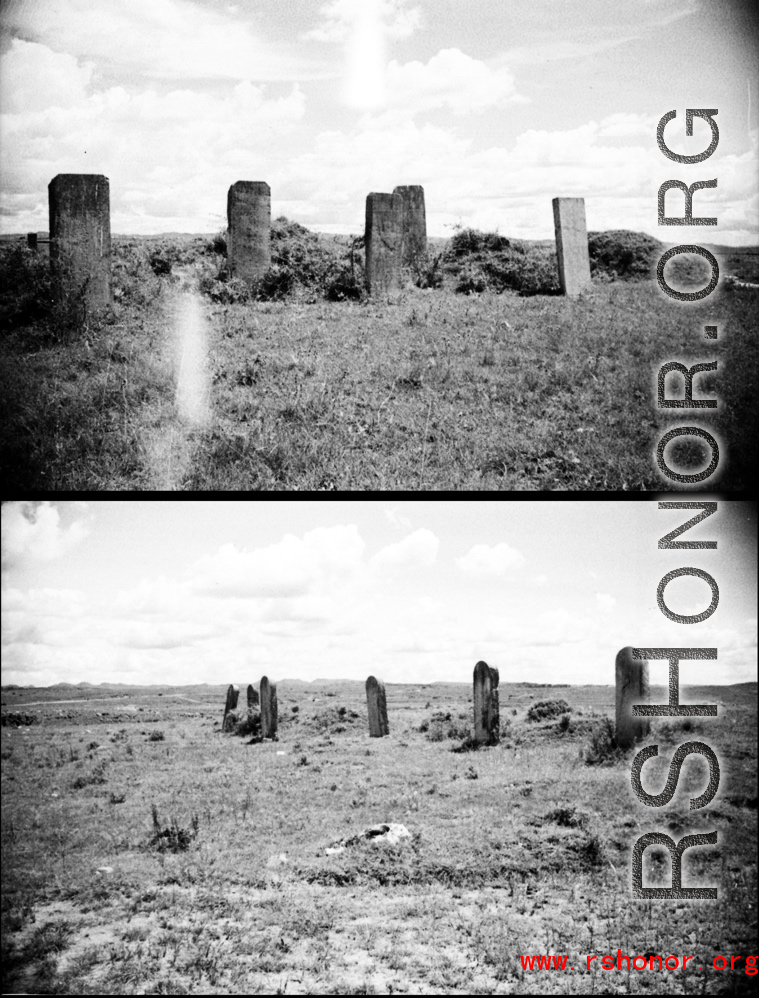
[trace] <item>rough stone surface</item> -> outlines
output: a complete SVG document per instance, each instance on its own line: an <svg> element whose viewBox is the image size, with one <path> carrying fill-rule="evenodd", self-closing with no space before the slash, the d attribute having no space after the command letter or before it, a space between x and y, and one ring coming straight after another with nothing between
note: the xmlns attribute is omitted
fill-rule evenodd
<svg viewBox="0 0 759 998"><path fill-rule="evenodd" d="M271 219L271 198L269 185L264 182L238 181L229 188L227 209L228 221L227 258L230 274L244 280L253 280L261 277L270 265L271 255L270 235Z"/></svg>
<svg viewBox="0 0 759 998"><path fill-rule="evenodd" d="M261 738L276 738L278 713L277 708L277 701L276 684L270 683L268 677L263 676L260 683Z"/></svg>
<svg viewBox="0 0 759 998"><path fill-rule="evenodd" d="M111 243L109 197L109 180L101 175L58 174L49 184L49 219L51 268L60 294L77 293L83 290L89 308L99 308L112 302L111 272Z"/></svg>
<svg viewBox="0 0 759 998"><path fill-rule="evenodd" d="M411 266L425 257L427 246L425 205L423 187L418 185L396 187L393 193L401 196L403 200L402 231L402 265Z"/></svg>
<svg viewBox="0 0 759 998"><path fill-rule="evenodd" d="M647 703L649 699L649 679L648 662L644 660L634 660L632 656L632 647L628 646L620 650L616 657L615 669L616 679L616 741L619 748L626 749L648 734L650 722L648 717L633 717L632 706L638 703Z"/></svg>
<svg viewBox="0 0 759 998"><path fill-rule="evenodd" d="M32 232L27 234L27 244L28 248L34 251L37 251L38 245L38 238L36 232Z"/></svg>
<svg viewBox="0 0 759 998"><path fill-rule="evenodd" d="M370 676L366 682L366 689L369 725L369 732L371 737L381 737L389 734L389 729L387 713L385 687L382 681Z"/></svg>
<svg viewBox="0 0 759 998"><path fill-rule="evenodd" d="M371 293L383 293L400 290L400 272L403 244L403 225L404 205L403 198L399 194L369 193L366 202L365 235L365 250L366 256L365 279L367 290Z"/></svg>
<svg viewBox="0 0 759 998"><path fill-rule="evenodd" d="M554 198L552 202L553 206L557 255L561 290L566 296L576 296L591 283L584 198Z"/></svg>
<svg viewBox="0 0 759 998"><path fill-rule="evenodd" d="M222 726L222 731L225 733L234 733L238 724L242 719L237 711L233 709L226 713L225 714Z"/></svg>
<svg viewBox="0 0 759 998"><path fill-rule="evenodd" d="M259 695L255 688L250 683L247 688L247 703L249 712L253 710L259 706Z"/></svg>
<svg viewBox="0 0 759 998"><path fill-rule="evenodd" d="M239 694L239 688L234 685L230 685L228 688L226 697L224 715L224 721L226 721L227 715L232 711L236 710Z"/></svg>
<svg viewBox="0 0 759 998"><path fill-rule="evenodd" d="M489 667L484 661L479 661L474 668L474 715L475 741L479 744L491 745L499 743L500 738L499 697L498 691L499 674L497 669Z"/></svg>

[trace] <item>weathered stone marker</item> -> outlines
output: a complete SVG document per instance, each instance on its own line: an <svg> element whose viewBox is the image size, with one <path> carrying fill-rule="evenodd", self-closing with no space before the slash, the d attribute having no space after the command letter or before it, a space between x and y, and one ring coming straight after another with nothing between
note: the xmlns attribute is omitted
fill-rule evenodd
<svg viewBox="0 0 759 998"><path fill-rule="evenodd" d="M38 246L38 238L36 232L31 232L27 234L27 247L33 251L37 252Z"/></svg>
<svg viewBox="0 0 759 998"><path fill-rule="evenodd" d="M247 699L248 711L250 712L259 706L259 695L251 683L247 688Z"/></svg>
<svg viewBox="0 0 759 998"><path fill-rule="evenodd" d="M261 738L276 738L277 726L277 701L276 684L270 683L266 676L261 678L260 687Z"/></svg>
<svg viewBox="0 0 759 998"><path fill-rule="evenodd" d="M109 180L101 175L58 174L49 184L49 215L51 268L60 294L83 292L90 307L97 308L108 305L112 300L111 277L111 248L109 190Z"/></svg>
<svg viewBox="0 0 759 998"><path fill-rule="evenodd" d="M231 684L228 688L226 697L224 715L222 726L222 731L227 731L227 716L236 710L239 696L239 687Z"/></svg>
<svg viewBox="0 0 759 998"><path fill-rule="evenodd" d="M271 219L271 200L269 184L262 182L238 181L229 188L227 209L228 221L227 254L228 265L231 275L246 280L259 279L270 265L271 257L270 235Z"/></svg>
<svg viewBox="0 0 759 998"><path fill-rule="evenodd" d="M409 266L424 258L427 248L425 204L423 187L418 185L396 187L393 193L401 196L403 200L402 239L402 265Z"/></svg>
<svg viewBox="0 0 759 998"><path fill-rule="evenodd" d="M489 667L484 661L479 661L474 668L474 716L475 738L476 744L496 745L500 740L499 719L499 696L498 692L499 678L499 673L497 669Z"/></svg>
<svg viewBox="0 0 759 998"><path fill-rule="evenodd" d="M615 669L616 677L616 743L619 748L626 749L648 734L650 725L648 717L633 717L632 706L637 703L644 703L649 701L649 681L648 662L644 660L635 660L632 656L632 647L628 646L620 650L616 657Z"/></svg>
<svg viewBox="0 0 759 998"><path fill-rule="evenodd" d="M591 284L584 198L554 198L552 202L554 217L556 246L561 290L566 296L576 296Z"/></svg>
<svg viewBox="0 0 759 998"><path fill-rule="evenodd" d="M400 289L400 272L403 244L403 214L404 202L400 194L369 193L366 202L365 233L365 252L366 256L365 279L367 290L371 293L384 293Z"/></svg>
<svg viewBox="0 0 759 998"><path fill-rule="evenodd" d="M381 737L389 734L389 729L387 713L385 687L382 681L370 676L366 682L366 689L369 725L369 732L371 737Z"/></svg>

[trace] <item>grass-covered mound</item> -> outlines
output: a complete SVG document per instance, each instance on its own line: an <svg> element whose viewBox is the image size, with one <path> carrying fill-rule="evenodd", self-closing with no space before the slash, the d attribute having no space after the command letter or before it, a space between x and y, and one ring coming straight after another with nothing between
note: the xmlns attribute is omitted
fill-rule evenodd
<svg viewBox="0 0 759 998"><path fill-rule="evenodd" d="M362 239L349 239L346 244L326 240L298 223L281 216L271 223L271 265L257 281L245 281L230 276L226 260L212 272L206 272L199 282L200 290L216 301L225 303L285 299L299 288L309 289L316 294L333 301L362 297L364 271ZM213 240L216 251L226 257L226 239L221 233Z"/></svg>
<svg viewBox="0 0 759 998"><path fill-rule="evenodd" d="M489 291L498 293L511 289L523 295L559 293L559 277L554 247L507 238L496 233L485 233L467 227L455 233L444 252L444 269L453 281L455 291L462 293Z"/></svg>
<svg viewBox="0 0 759 998"><path fill-rule="evenodd" d="M625 230L602 231L588 233L588 245L591 271L592 275L604 275L608 278L619 279L649 278L663 250L662 243L647 234Z"/></svg>

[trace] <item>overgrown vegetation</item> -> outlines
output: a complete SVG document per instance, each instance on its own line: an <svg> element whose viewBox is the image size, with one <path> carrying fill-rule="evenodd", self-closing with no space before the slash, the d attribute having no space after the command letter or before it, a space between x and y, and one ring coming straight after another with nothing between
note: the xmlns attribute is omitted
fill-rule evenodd
<svg viewBox="0 0 759 998"><path fill-rule="evenodd" d="M527 711L526 720L532 722L536 722L548 720L552 720L559 717L563 714L568 714L571 709L565 700L559 699L551 700L539 701L531 706Z"/></svg>
<svg viewBox="0 0 759 998"><path fill-rule="evenodd" d="M430 253L404 275L404 291L387 299L366 297L362 238L318 235L281 217L272 228L272 267L257 283L227 276L224 232L209 236L113 237L113 307L90 317L77 295L55 300L45 256L0 241L0 468L7 489L47 491L185 490L210 491L398 489L636 491L665 490L651 455L656 438L667 425L652 396L651 359L691 347L694 327L718 319L732 330L717 343L721 373L699 374L697 391L703 398L720 394L712 425L731 446L718 484L727 490L749 487L757 416L753 388L759 371L759 346L752 331L757 292L723 282L717 298L676 309L644 275L657 241L634 233L592 233L589 244L595 283L579 300L558 297L554 247L468 229L457 231L447 245L430 239ZM199 325L207 342L209 419L194 427L184 425L177 406L177 379L186 353L177 347L185 291L201 288ZM683 438L670 444L669 459L686 470L703 466L703 443ZM669 263L671 280L694 280L706 261L699 257ZM737 251L727 258L741 276L754 276Z"/></svg>
<svg viewBox="0 0 759 998"><path fill-rule="evenodd" d="M76 700L71 718L58 714L62 689L2 691L8 707L18 712L33 698L44 719L41 727L3 728L2 841L3 864L2 958L3 992L45 994L277 994L296 990L306 993L620 993L661 994L667 980L685 994L754 993L754 976L712 967L715 955L753 953L756 912L755 687L723 687L698 696L725 702L726 729L699 719L724 761L719 796L705 814L689 810L689 797L703 785L707 767L684 767L682 791L661 814L661 829L674 838L718 828L719 846L692 850L685 864L686 884L719 884L719 900L659 900L652 906L619 904L629 894L631 846L651 817L630 792L630 757L578 768L578 752L590 734L579 722L610 731L613 702L613 687L562 687L573 726L560 736L555 721L537 726L524 719L535 689L503 681L500 702L516 737L473 753L452 754L456 739L429 740L430 722L448 727L472 720L469 685L396 686L389 691L390 737L369 738L364 683L278 684L280 719L288 717L280 742L245 745L221 734L219 722L227 686L175 688L173 697L155 688L66 688ZM661 973L586 970L587 953L689 953L694 946L700 963L664 980ZM568 953L576 971L552 982L545 971L523 969L520 954ZM645 886L671 886L671 863L664 847L647 851ZM69 786L103 756L108 760L108 785ZM394 843L361 833L382 823L402 823L410 834ZM647 764L646 787L663 786L671 750ZM664 721L675 745L691 733L679 718ZM119 720L115 714L131 706L144 709ZM165 731L165 741L149 742L150 730ZM613 670L613 647L605 655Z"/></svg>

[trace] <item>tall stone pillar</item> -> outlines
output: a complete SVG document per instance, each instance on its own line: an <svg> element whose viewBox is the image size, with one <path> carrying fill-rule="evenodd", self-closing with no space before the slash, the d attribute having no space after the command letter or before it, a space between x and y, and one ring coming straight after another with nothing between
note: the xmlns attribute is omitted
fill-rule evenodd
<svg viewBox="0 0 759 998"><path fill-rule="evenodd" d="M389 734L385 689L384 683L371 675L366 682L367 703L369 724L369 732L371 737L381 737Z"/></svg>
<svg viewBox="0 0 759 998"><path fill-rule="evenodd" d="M49 217L51 266L59 294L76 294L83 292L90 308L98 308L110 304L112 300L111 271L111 245L109 191L109 180L103 175L58 174L49 184Z"/></svg>
<svg viewBox="0 0 759 998"><path fill-rule="evenodd" d="M556 245L561 291L568 296L576 296L591 284L584 198L554 198L552 202L554 217Z"/></svg>
<svg viewBox="0 0 759 998"><path fill-rule="evenodd" d="M649 681L648 662L644 660L634 660L632 656L632 646L627 646L619 651L616 657L615 669L616 691L616 720L615 735L617 746L622 749L629 749L634 743L649 734L649 717L633 717L632 706L639 703L647 703L649 699Z"/></svg>
<svg viewBox="0 0 759 998"><path fill-rule="evenodd" d="M498 690L499 680L499 673L497 669L489 667L484 661L480 661L475 666L473 679L474 683L474 715L475 741L479 744L491 745L499 743L500 737L499 698Z"/></svg>
<svg viewBox="0 0 759 998"><path fill-rule="evenodd" d="M261 680L259 689L260 698L261 735L263 739L269 738L276 739L278 716L276 684L270 683L265 675Z"/></svg>
<svg viewBox="0 0 759 998"><path fill-rule="evenodd" d="M410 266L423 259L427 249L426 224L424 193L423 187L418 185L399 186L394 189L394 194L400 194L403 200L402 244L402 265Z"/></svg>
<svg viewBox="0 0 759 998"><path fill-rule="evenodd" d="M366 261L365 278L367 290L371 293L384 293L400 290L400 273L403 238L403 198L398 194L370 193L366 199L365 244Z"/></svg>
<svg viewBox="0 0 759 998"><path fill-rule="evenodd" d="M254 280L261 277L270 265L271 257L270 235L271 223L271 200L269 184L262 182L238 181L229 188L227 209L228 221L227 257L230 274L244 280Z"/></svg>

